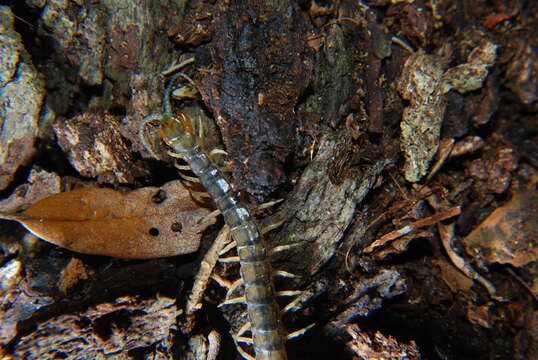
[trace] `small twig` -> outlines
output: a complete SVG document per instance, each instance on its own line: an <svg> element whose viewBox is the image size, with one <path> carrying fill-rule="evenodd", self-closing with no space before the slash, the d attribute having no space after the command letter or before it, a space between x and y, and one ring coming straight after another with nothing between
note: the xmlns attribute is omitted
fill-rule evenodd
<svg viewBox="0 0 538 360"><path fill-rule="evenodd" d="M450 209L446 211L435 214L426 218L420 219L397 230L391 232L383 236L375 241L370 245L363 250L364 253L369 253L373 251L378 247L383 245L388 242L396 239L400 237L411 233L423 227L431 225L460 214L462 209L458 206Z"/></svg>
<svg viewBox="0 0 538 360"><path fill-rule="evenodd" d="M161 72L162 75L166 76L171 74L185 66L195 61L195 58L196 57L192 56L180 62L173 65L166 69Z"/></svg>
<svg viewBox="0 0 538 360"><path fill-rule="evenodd" d="M208 335L207 339L208 341L208 348L206 360L216 360L219 352L221 340L221 336L220 335L216 330L212 330Z"/></svg>
<svg viewBox="0 0 538 360"><path fill-rule="evenodd" d="M435 163L432 167L427 177L426 182L429 182L434 175L435 175L445 162L449 156L454 147L455 141L453 138L445 139L441 140L437 153L436 157L437 159Z"/></svg>
<svg viewBox="0 0 538 360"><path fill-rule="evenodd" d="M438 228L441 240L442 243L450 259L455 266L468 277L478 282L483 286L484 286L492 298L499 301L504 301L505 299L497 295L496 289L492 283L477 272L468 264L464 258L455 252L452 248L452 244L455 240L455 227L454 222L448 225L438 224Z"/></svg>
<svg viewBox="0 0 538 360"><path fill-rule="evenodd" d="M526 290L528 290L530 294L537 303L538 303L538 296L534 293L532 288L518 275L509 267L506 268L506 269L510 275L514 277Z"/></svg>
<svg viewBox="0 0 538 360"><path fill-rule="evenodd" d="M397 36L392 36L391 39L391 41L399 45L406 50L411 53L414 53L415 51L413 47L404 40Z"/></svg>
<svg viewBox="0 0 538 360"><path fill-rule="evenodd" d="M189 316L193 314L202 307L201 300L219 256L220 251L231 241L231 235L229 227L226 224L221 230L212 245L207 252L201 262L199 271L196 275L192 290L186 305L186 315Z"/></svg>

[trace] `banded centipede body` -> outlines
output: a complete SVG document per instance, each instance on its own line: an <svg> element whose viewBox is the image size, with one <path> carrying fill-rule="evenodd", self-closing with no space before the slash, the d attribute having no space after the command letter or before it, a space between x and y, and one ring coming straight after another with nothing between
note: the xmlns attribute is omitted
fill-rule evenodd
<svg viewBox="0 0 538 360"><path fill-rule="evenodd" d="M212 199L223 216L225 223L230 227L233 238L236 242L240 265L240 271L244 288L244 301L246 305L252 337L252 343L256 360L283 360L287 359L285 348L286 334L282 324L280 309L276 301L276 293L273 281L273 273L269 258L267 246L258 226L247 207L237 199L228 181L203 151L197 140L194 127L187 115L180 113L177 117L172 115L168 103L162 116L158 115L149 116L145 122L160 120L160 133L163 140L173 151L174 156L182 158L188 165ZM165 96L165 103L169 102L169 87ZM250 356L245 353L241 353L245 358Z"/></svg>

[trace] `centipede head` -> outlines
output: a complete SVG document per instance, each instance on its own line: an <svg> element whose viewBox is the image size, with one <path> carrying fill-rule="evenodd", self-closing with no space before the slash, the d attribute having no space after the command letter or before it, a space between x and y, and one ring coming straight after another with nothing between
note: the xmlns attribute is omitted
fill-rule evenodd
<svg viewBox="0 0 538 360"><path fill-rule="evenodd" d="M189 117L185 114L180 112L177 117L175 116L164 114L160 122L160 133L161 137L166 144L172 148L175 152L180 153L184 152L196 144L196 136L194 127Z"/></svg>

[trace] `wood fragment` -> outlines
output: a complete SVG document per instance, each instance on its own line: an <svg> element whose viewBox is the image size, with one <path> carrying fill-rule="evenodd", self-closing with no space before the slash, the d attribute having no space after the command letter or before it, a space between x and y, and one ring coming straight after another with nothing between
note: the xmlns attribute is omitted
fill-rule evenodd
<svg viewBox="0 0 538 360"><path fill-rule="evenodd" d="M452 244L455 239L455 227L454 222L448 225L438 224L439 234L444 248L453 264L468 277L480 283L488 292L492 298L501 301L505 299L497 295L497 292L493 284L482 276L471 267L464 258L455 252L452 247Z"/></svg>
<svg viewBox="0 0 538 360"><path fill-rule="evenodd" d="M39 360L72 359L129 359L128 352L137 348L148 347L165 339L170 335L180 311L176 309L175 299L157 296L156 298L144 299L128 296L124 296L109 302L96 305L82 312L64 314L41 323L37 327L33 332L20 338L8 358L15 359ZM102 333L95 329L106 329L109 333Z"/></svg>
<svg viewBox="0 0 538 360"><path fill-rule="evenodd" d="M411 233L422 227L431 225L460 214L462 209L458 206L450 209L446 211L435 214L429 217L418 220L399 229L391 232L383 236L375 241L370 245L363 250L364 253L369 253L373 251L378 247L383 245L388 242L396 239L400 237Z"/></svg>
<svg viewBox="0 0 538 360"><path fill-rule="evenodd" d="M352 340L347 345L354 354L353 359L399 360L419 360L421 357L417 344L413 341L408 344L401 343L391 336L386 337L381 332L376 331L373 337L364 332L363 333L357 325L353 324L346 327L347 333L351 336Z"/></svg>
<svg viewBox="0 0 538 360"><path fill-rule="evenodd" d="M538 248L535 243L538 236L538 196L536 191L517 191L508 202L494 211L468 235L462 241L466 248L468 253L480 262L488 264L496 263L505 264L510 264L516 267L521 267L538 260Z"/></svg>
<svg viewBox="0 0 538 360"><path fill-rule="evenodd" d="M185 312L187 316L191 316L202 307L201 300L221 251L231 240L231 233L228 225L224 225L217 237L205 255L200 264L200 268L195 278L191 293L188 299Z"/></svg>
<svg viewBox="0 0 538 360"><path fill-rule="evenodd" d="M208 346L207 359L205 360L216 360L219 352L220 346L221 337L219 333L215 330L212 330L208 335Z"/></svg>
<svg viewBox="0 0 538 360"><path fill-rule="evenodd" d="M62 269L58 286L61 292L66 293L72 287L81 279L88 279L89 276L88 271L84 263L79 259L75 258L71 258L70 262L68 263L66 267Z"/></svg>
<svg viewBox="0 0 538 360"><path fill-rule="evenodd" d="M427 177L427 182L435 175L445 162L451 153L454 146L455 140L452 138L448 139L442 139L439 143L439 148L436 157L436 161L429 173Z"/></svg>

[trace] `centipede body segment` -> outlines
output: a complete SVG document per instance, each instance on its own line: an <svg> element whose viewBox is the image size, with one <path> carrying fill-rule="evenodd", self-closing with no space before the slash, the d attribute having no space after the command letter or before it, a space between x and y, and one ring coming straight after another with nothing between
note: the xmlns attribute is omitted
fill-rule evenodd
<svg viewBox="0 0 538 360"><path fill-rule="evenodd" d="M164 114L148 116L142 126L148 122L158 120L160 124L160 135L167 145L171 147L175 156L180 157L185 160L202 185L213 200L223 216L225 223L230 227L232 235L237 245L240 265L240 271L243 282L245 299L252 337L252 344L257 360L286 360L285 342L287 337L282 324L280 310L276 300L276 293L273 281L273 273L268 254L268 248L260 231L248 208L237 199L230 184L203 151L199 143L200 134L196 134L196 127L186 115L181 112L177 117L171 114L170 98L171 84L167 88L164 99ZM243 357L251 357L238 347Z"/></svg>
<svg viewBox="0 0 538 360"><path fill-rule="evenodd" d="M275 298L272 269L269 261L267 247L258 227L247 208L237 200L229 184L220 171L211 163L209 159L200 149L198 145L194 146L183 153L182 158L187 162L223 215L225 223L230 226L233 238L236 242L241 266L241 276L243 280L245 294L244 295L250 322L254 348L257 360L270 360L287 359L284 345L286 338L280 316L280 310Z"/></svg>

